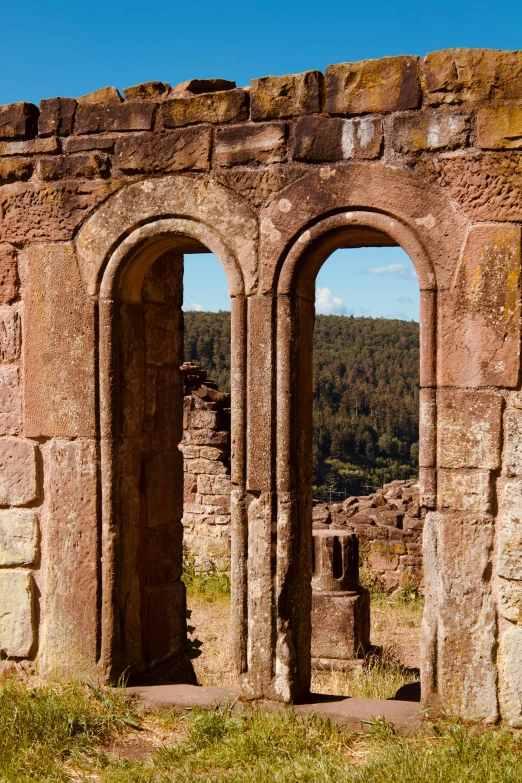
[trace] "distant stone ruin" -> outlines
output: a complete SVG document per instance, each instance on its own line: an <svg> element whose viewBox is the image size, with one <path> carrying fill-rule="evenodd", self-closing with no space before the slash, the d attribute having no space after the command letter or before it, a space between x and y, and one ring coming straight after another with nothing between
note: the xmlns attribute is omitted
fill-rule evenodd
<svg viewBox="0 0 522 783"><path fill-rule="evenodd" d="M188 361L181 369L184 380L184 404L183 437L180 447L184 460L184 511L183 516L185 559L199 573L222 571L230 572L230 521L230 394L220 392L215 383L207 379L207 371ZM422 531L426 511L420 506L419 483L414 480L395 480L370 495L349 497L342 503L327 504L313 500L313 523L348 528L358 534L361 563L369 578L386 590L407 586L424 587L422 560Z"/></svg>
<svg viewBox="0 0 522 783"><path fill-rule="evenodd" d="M230 572L230 496L231 490L230 467L230 394L218 391L216 384L207 379L207 373L200 367L189 362L183 364L181 369L184 382L183 437L179 448L183 455L184 473L183 539L186 563L191 564L198 573L210 573L216 571Z"/></svg>
<svg viewBox="0 0 522 783"><path fill-rule="evenodd" d="M310 691L311 659L313 333L315 280L323 262L338 248L402 246L415 266L420 290L420 381L419 504L426 512L423 531L425 597L420 665L423 703L470 720L522 726L522 385L521 381L522 53L454 48L420 57L402 56L329 65L326 70L254 79L247 90L221 79L190 80L173 88L158 80L119 91L110 86L79 98L52 97L35 106L21 101L0 108L0 669L67 674L113 681L126 671L138 677L166 664L183 679L186 670L186 599L183 581L183 460L178 448L183 435L183 255L214 252L227 273L231 303L231 655L245 695L292 702Z"/></svg>
<svg viewBox="0 0 522 783"><path fill-rule="evenodd" d="M395 480L370 495L347 498L343 503L326 504L314 501L313 514L314 523L348 528L358 534L362 565L373 579L386 590L409 586L417 588L424 588L424 579L422 553L422 534L426 512L420 505L419 483L414 480Z"/></svg>

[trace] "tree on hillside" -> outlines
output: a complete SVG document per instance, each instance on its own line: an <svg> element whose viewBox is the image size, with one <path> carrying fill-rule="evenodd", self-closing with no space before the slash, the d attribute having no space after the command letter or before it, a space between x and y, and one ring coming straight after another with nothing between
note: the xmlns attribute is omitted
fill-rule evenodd
<svg viewBox="0 0 522 783"><path fill-rule="evenodd" d="M410 478L418 472L418 422L419 324L412 321L346 316L320 315L316 317L314 335L314 486L316 492L333 491L360 493L396 478ZM185 359L201 364L222 390L230 391L230 313L185 312Z"/></svg>

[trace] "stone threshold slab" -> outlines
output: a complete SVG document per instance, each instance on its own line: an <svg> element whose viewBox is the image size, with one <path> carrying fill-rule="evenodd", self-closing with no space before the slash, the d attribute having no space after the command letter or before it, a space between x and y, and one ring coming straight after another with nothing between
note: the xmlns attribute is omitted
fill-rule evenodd
<svg viewBox="0 0 522 783"><path fill-rule="evenodd" d="M381 716L396 729L398 733L407 734L417 726L421 716L421 708L418 702L391 700L383 700L315 694L311 694L310 699L295 705L294 709L297 714L304 715L314 713L323 715L335 723L361 732L368 728L368 724ZM126 689L127 694L139 697L145 707L153 709L171 709L180 713L197 706L208 708L217 708L221 706L232 705L236 708L255 703L242 698L240 689L211 686L207 687L181 684L163 685L135 686ZM269 711L283 709L283 705L277 702L259 701L258 705Z"/></svg>

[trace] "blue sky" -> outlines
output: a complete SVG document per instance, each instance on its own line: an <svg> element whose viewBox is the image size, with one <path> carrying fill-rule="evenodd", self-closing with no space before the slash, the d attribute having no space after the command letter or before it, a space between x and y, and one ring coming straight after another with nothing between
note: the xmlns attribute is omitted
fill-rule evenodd
<svg viewBox="0 0 522 783"><path fill-rule="evenodd" d="M24 100L34 102L57 95L75 97L110 84L120 88L156 78L174 85L190 77L221 77L235 80L239 86L247 85L252 77L326 68L329 63L358 60L406 53L420 55L443 48L460 47L519 48L522 44L522 1L504 0L500 10L485 0L439 0L437 4L410 0L361 2L350 0L262 0L199 0L194 2L83 0L45 0L3 3L2 7L2 39L0 81L0 104ZM391 315L401 311L406 318L418 318L418 294L415 281L408 272L408 261L398 248L378 250L340 251L325 264L318 279L318 288L330 290L319 295L323 306L359 313L363 307L373 315ZM201 259L196 280L190 280L190 270L198 259L187 262L187 305L196 304L215 310L227 308L226 281L216 261L208 257ZM378 273L363 270L399 264L406 266Z"/></svg>
<svg viewBox="0 0 522 783"><path fill-rule="evenodd" d="M316 311L323 314L356 315L395 318L419 321L419 294L417 280L413 265L404 251L398 247L380 248L362 248L336 251L325 262L318 275L316 283ZM185 256L184 285L184 308L190 310L228 310L230 306L226 276L220 262L211 254L194 254Z"/></svg>
<svg viewBox="0 0 522 783"><path fill-rule="evenodd" d="M246 85L252 77L325 68L329 63L358 60L404 53L423 55L429 51L456 46L513 49L521 47L522 5L519 0L505 0L499 8L483 0L440 0L436 3L407 0L374 0L370 2L347 0L262 0L199 0L195 1L79 0L28 0L9 2L1 2L2 35L0 89L0 104L22 100L34 102L57 95L75 97L108 84L121 88L154 78L174 84L191 77L221 77L235 79L239 85Z"/></svg>

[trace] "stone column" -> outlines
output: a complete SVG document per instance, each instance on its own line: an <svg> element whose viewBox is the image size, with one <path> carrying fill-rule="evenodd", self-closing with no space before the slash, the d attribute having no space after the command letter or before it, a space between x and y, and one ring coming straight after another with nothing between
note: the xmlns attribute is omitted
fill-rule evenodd
<svg viewBox="0 0 522 783"><path fill-rule="evenodd" d="M313 407L312 368L313 332L315 313L313 300L298 297L280 296L277 303L278 327L277 358L277 488L278 498L277 537L277 654L275 686L279 696L288 700L298 698L309 690L311 675L310 645L311 639L312 516L312 421Z"/></svg>
<svg viewBox="0 0 522 783"><path fill-rule="evenodd" d="M437 483L436 508L427 514L424 532L424 557L426 588L426 608L422 630L422 687L424 703L439 705L468 720L495 722L500 715L513 723L522 722L520 678L512 641L517 631L506 595L512 583L509 579L522 577L509 566L505 554L519 543L512 521L522 510L517 480L511 481L510 457L501 464L502 416L507 390L519 383L520 332L520 228L485 224L472 227L467 236L456 273L448 290L439 291L438 336L437 441ZM516 447L516 434L511 442L509 424L512 414L507 413L508 437L504 436L507 452Z"/></svg>
<svg viewBox="0 0 522 783"><path fill-rule="evenodd" d="M274 363L274 299L271 295L263 296L255 295L248 298L247 314L248 328L247 365L246 478L246 493L244 501L247 509L248 530L247 535L248 558L247 587L247 638L245 687L251 696L273 696L273 679L275 671L275 637L276 607L274 601L274 579L276 567L275 503L274 486L274 426L275 404Z"/></svg>
<svg viewBox="0 0 522 783"><path fill-rule="evenodd" d="M230 637L231 651L238 675L247 672L248 626L248 498L246 490L247 395L247 298L242 294L231 297L231 482L232 490L230 498L231 530L231 614Z"/></svg>

